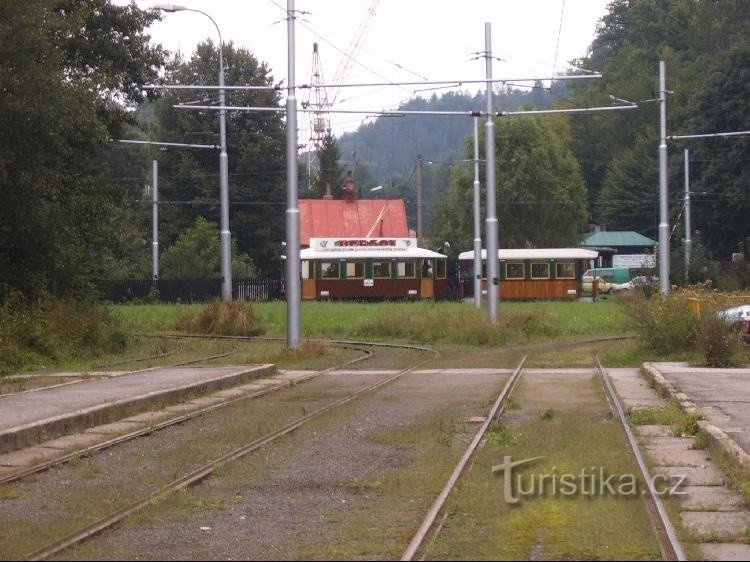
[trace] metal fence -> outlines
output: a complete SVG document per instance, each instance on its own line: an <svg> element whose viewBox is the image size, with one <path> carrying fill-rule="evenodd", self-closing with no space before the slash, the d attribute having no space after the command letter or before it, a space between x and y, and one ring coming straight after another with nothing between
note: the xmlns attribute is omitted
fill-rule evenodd
<svg viewBox="0 0 750 562"><path fill-rule="evenodd" d="M147 279L145 280L121 280L111 282L103 292L102 298L107 301L116 302L142 301L147 302L204 302L221 298L221 279L163 279L156 281ZM284 299L283 284L282 280L273 278L260 278L258 279L234 279L232 284L233 299L249 301L266 301Z"/></svg>

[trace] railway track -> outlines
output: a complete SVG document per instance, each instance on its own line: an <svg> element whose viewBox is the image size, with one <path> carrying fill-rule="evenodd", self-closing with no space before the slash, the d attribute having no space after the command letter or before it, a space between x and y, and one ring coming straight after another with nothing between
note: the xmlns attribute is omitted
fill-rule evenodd
<svg viewBox="0 0 750 562"><path fill-rule="evenodd" d="M517 367L496 399L485 420L480 427L449 478L429 510L400 559L407 562L416 559L424 560L430 547L436 540L449 516L445 508L449 496L458 485L477 451L481 447L491 423L503 414L507 402L524 371L525 356ZM597 354L593 358L597 372L613 415L618 421L626 437L628 446L636 462L640 476L646 485L643 495L662 556L664 560L687 560L674 527L659 494L653 484L653 479L642 456L636 439L629 426L624 409L606 369L602 364L599 358Z"/></svg>
<svg viewBox="0 0 750 562"><path fill-rule="evenodd" d="M104 531L133 514L168 496L211 477L218 469L230 465L264 447L268 447L281 438L303 427L310 422L366 395L393 383L424 364L425 358L357 391L341 397L304 414L275 429L244 443L175 479L137 500L92 522L86 526L28 554L26 558L30 560L41 560L49 558ZM488 429L503 414L516 387L524 372L525 356L514 370L495 399L452 473L429 509L422 523L402 556L402 560L424 559L439 536L449 515L446 505L455 488L462 480L471 466L478 451L482 450ZM684 555L658 495L652 489L645 497L663 557L670 560L685 560ZM607 372L596 357L596 368L614 416L628 435L627 421ZM364 353L364 345L360 342L335 342L343 346L362 346L363 356L347 363L360 362L371 356ZM638 463L642 479L646 482L652 482L641 458ZM629 444L637 460L640 456L637 445L630 433ZM422 354L430 350L421 346L400 346L409 348ZM368 347L382 347L376 344Z"/></svg>
<svg viewBox="0 0 750 562"><path fill-rule="evenodd" d="M29 560L44 560L114 525L134 513L173 493L202 481L209 477L218 469L244 457L298 429L313 420L364 395L391 383L424 364L427 359L421 356L420 360L390 376L353 393L344 396L293 420L279 428L234 448L225 454L206 463L152 492L146 496L114 512L100 518L83 528L32 552L25 557ZM208 407L143 430L131 433L65 456L51 462L43 463L3 478L0 483L9 483L56 466L136 439L215 411L248 398L255 398L279 388L271 389ZM422 355L435 352L423 346L354 342L328 342L326 343L360 351L362 356L317 372L303 380L308 381L330 372L367 360L373 356L373 349L397 348L414 351Z"/></svg>

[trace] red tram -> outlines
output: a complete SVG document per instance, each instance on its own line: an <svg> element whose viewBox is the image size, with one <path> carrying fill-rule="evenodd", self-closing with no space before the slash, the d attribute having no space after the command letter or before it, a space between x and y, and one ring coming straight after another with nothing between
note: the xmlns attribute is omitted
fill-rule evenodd
<svg viewBox="0 0 750 562"><path fill-rule="evenodd" d="M410 238L310 238L310 247L301 251L301 298L309 300L347 299L366 300L403 299L439 299L448 297L449 287L447 276L447 256L418 247L416 239Z"/></svg>
<svg viewBox="0 0 750 562"><path fill-rule="evenodd" d="M579 248L553 248L549 249L498 249L500 288L500 298L506 300L559 299L576 299L583 295L582 275L598 256L598 251ZM459 258L462 278L469 280L468 286L474 277L474 251L460 253ZM486 295L486 250L482 249L482 292Z"/></svg>

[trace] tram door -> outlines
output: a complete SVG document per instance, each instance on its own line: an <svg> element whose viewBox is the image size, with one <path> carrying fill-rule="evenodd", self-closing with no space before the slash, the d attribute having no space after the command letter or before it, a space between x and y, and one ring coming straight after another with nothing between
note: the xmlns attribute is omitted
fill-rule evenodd
<svg viewBox="0 0 750 562"><path fill-rule="evenodd" d="M422 270L420 292L421 298L434 298L434 266L431 259L424 259L422 265Z"/></svg>
<svg viewBox="0 0 750 562"><path fill-rule="evenodd" d="M315 275L311 275L311 263L307 260L303 260L301 270L302 277L301 296L302 299L314 299L317 297Z"/></svg>

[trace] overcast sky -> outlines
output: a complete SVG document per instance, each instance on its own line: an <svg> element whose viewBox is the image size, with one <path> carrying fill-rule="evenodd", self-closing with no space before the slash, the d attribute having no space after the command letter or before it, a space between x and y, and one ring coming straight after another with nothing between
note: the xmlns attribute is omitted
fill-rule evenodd
<svg viewBox="0 0 750 562"><path fill-rule="evenodd" d="M493 76L500 79L543 78L566 72L570 60L585 55L610 0L296 0L295 9L300 13L296 28L296 82L303 85L311 82L313 43L318 41L324 81L330 83L345 59L362 24L367 20L369 27L361 36L359 52L343 83L360 83L435 80L477 80L485 77L485 61L476 59L476 53L484 50L484 22L492 25L492 48L494 57ZM276 82L287 79L287 29L285 20L286 0L183 0L178 4L208 13L218 24L224 40L249 49L258 59L267 63ZM149 29L153 39L173 51L179 50L189 57L198 42L210 37L216 42L216 29L204 15L192 12L164 13L164 19ZM337 97L337 108L370 110L391 109L417 94L425 96L445 92L412 85L328 90L328 98ZM332 115L331 123L335 133L354 129L368 119L366 115ZM308 116L299 114L300 141L308 137ZM136 4L143 9L155 6L158 2L150 0L136 0ZM474 93L481 85L465 83L461 88ZM298 94L299 101L305 101L309 94L303 91ZM127 4L128 0L113 0L118 4Z"/></svg>

